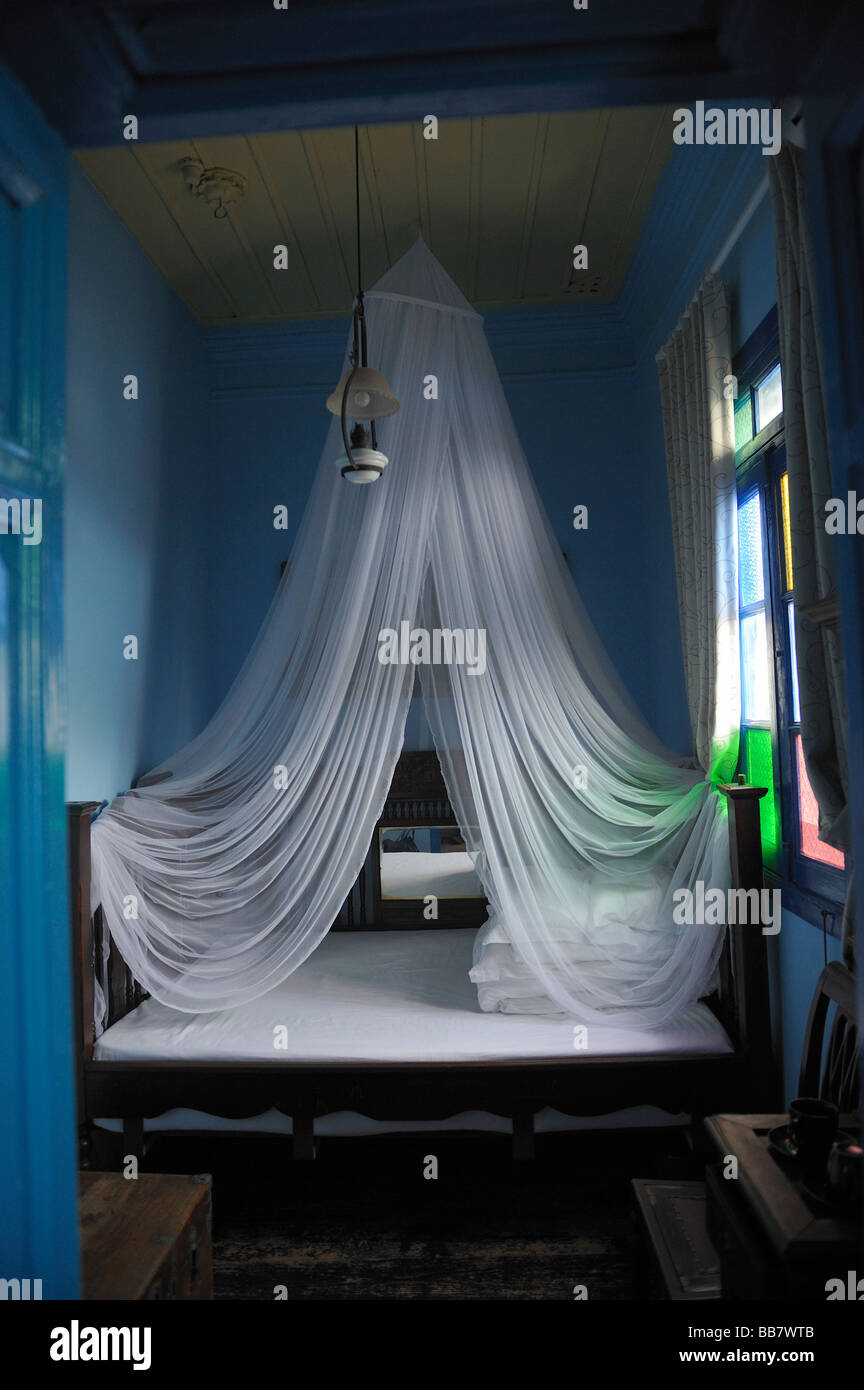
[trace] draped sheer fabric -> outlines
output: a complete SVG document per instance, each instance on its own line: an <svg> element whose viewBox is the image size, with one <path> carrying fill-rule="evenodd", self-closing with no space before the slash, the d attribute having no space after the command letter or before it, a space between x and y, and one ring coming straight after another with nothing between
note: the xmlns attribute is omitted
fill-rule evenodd
<svg viewBox="0 0 864 1390"><path fill-rule="evenodd" d="M359 488L339 479L339 422L332 424L289 566L236 683L201 736L107 808L93 827L93 906L101 902L109 932L137 979L161 1002L188 1013L233 1007L265 993L298 967L326 935L362 865L400 753L415 667L379 661L382 630L450 629L485 633L485 662L422 664L419 675L446 785L490 901L490 918L477 937L472 974L482 1008L519 1012L561 1011L598 1025L624 1013L635 1027L661 1027L710 989L723 928L675 924L672 893L697 881L724 889L730 881L723 799L701 772L667 752L652 735L620 684L580 602L530 477L479 318L420 240L366 297L371 361L387 375L402 408L379 426L379 443L392 461L379 482Z"/></svg>

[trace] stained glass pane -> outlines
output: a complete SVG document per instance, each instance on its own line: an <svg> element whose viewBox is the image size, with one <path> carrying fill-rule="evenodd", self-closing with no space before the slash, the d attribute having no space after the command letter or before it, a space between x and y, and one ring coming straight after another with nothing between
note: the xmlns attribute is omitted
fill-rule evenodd
<svg viewBox="0 0 864 1390"><path fill-rule="evenodd" d="M741 607L745 607L764 600L764 574L760 495L754 491L738 508L739 590Z"/></svg>
<svg viewBox="0 0 864 1390"><path fill-rule="evenodd" d="M748 779L751 784L768 788L767 794L760 802L761 835L764 859L770 863L776 855L780 844L781 836L775 787L771 731L766 729L747 729L745 733L745 739Z"/></svg>
<svg viewBox="0 0 864 1390"><path fill-rule="evenodd" d="M766 620L764 611L741 618L742 711L744 721L768 722L771 717L770 682Z"/></svg>
<svg viewBox="0 0 864 1390"><path fill-rule="evenodd" d="M801 735L795 733L797 760L800 834L800 843L801 853L807 857L842 870L845 866L845 857L843 853L820 840L818 834L818 806L806 770Z"/></svg>
<svg viewBox="0 0 864 1390"><path fill-rule="evenodd" d="M800 696L797 665L797 651L795 627L795 617L794 602L790 602L787 606L787 612L789 635L789 646L791 666L792 695L793 699L793 722L800 723Z"/></svg>
<svg viewBox="0 0 864 1390"><path fill-rule="evenodd" d="M779 362L758 385L755 390L754 396L755 414L755 423L757 433L780 414L783 408L781 370Z"/></svg>
<svg viewBox="0 0 864 1390"><path fill-rule="evenodd" d="M780 481L783 546L785 573L785 586L788 591L792 591L794 580L792 557L789 491L788 474L784 472Z"/></svg>
<svg viewBox="0 0 864 1390"><path fill-rule="evenodd" d="M751 393L749 389L736 399L734 409L734 445L736 452L745 447L753 439L753 431Z"/></svg>

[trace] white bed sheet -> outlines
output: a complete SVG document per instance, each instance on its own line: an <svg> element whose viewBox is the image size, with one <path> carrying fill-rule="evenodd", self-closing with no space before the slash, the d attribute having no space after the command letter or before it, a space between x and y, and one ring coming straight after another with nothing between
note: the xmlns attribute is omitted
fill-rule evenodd
<svg viewBox="0 0 864 1390"><path fill-rule="evenodd" d="M440 898L486 897L476 872L473 860L467 851L454 851L445 853L389 851L381 854L381 892L384 899L414 899L433 894Z"/></svg>
<svg viewBox="0 0 864 1390"><path fill-rule="evenodd" d="M432 929L415 931L331 932L307 961L282 984L252 1003L216 1013L184 1015L149 998L102 1034L93 1052L97 1061L138 1061L157 1060L274 1062L479 1062L495 1059L585 1059L629 1053L721 1055L733 1050L723 1027L704 1004L696 1004L674 1024L654 1032L637 1031L622 1025L587 1028L586 1047L574 1048L574 1019L563 1015L529 1016L481 1012L470 977L474 929Z"/></svg>

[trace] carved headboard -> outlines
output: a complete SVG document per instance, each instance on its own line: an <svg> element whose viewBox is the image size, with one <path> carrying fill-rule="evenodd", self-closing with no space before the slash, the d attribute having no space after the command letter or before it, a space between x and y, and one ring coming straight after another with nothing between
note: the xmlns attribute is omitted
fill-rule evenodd
<svg viewBox="0 0 864 1390"><path fill-rule="evenodd" d="M455 839L458 827L435 751L403 750L398 759L385 805L375 826L364 866L334 925L333 931L479 927L486 920L488 908L485 897L459 898L441 898L437 905L437 917L424 916L424 898L391 899L382 893L380 847L382 831L438 828L452 830Z"/></svg>
<svg viewBox="0 0 864 1390"><path fill-rule="evenodd" d="M861 1092L860 1046L857 1018L855 977L843 963L836 961L828 964L821 973L812 1002L806 1030L797 1095L805 1097L819 1097L833 1101L841 1112L853 1112L859 1109Z"/></svg>
<svg viewBox="0 0 864 1390"><path fill-rule="evenodd" d="M428 885L428 893L419 892L413 897L391 897L382 889L382 867L387 862L380 845L389 831L391 840L399 833L413 839L412 832L433 832L441 845L449 838L451 847L459 852L463 861L467 855L435 751L406 751L398 759L387 801L375 829L370 853L373 909L373 923L378 929L479 928L487 919L488 903L477 880L474 896L435 896L433 884ZM436 855L443 865L446 861L443 855Z"/></svg>

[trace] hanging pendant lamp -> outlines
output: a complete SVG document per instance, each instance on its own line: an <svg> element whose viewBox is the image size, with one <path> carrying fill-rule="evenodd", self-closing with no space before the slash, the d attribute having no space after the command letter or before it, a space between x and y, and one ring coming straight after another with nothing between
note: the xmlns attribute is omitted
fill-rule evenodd
<svg viewBox="0 0 864 1390"><path fill-rule="evenodd" d="M355 199L358 287L353 309L353 342L349 356L350 368L344 373L327 401L327 410L340 418L344 452L336 461L342 477L353 483L363 484L376 481L390 460L378 449L375 424L376 420L392 415L399 409L399 404L383 374L368 366L360 238L359 163L359 133L355 125ZM347 425L349 419L355 422L349 436Z"/></svg>

